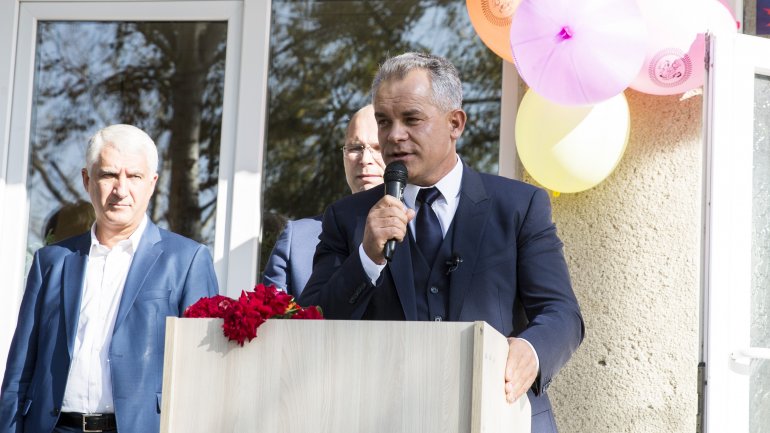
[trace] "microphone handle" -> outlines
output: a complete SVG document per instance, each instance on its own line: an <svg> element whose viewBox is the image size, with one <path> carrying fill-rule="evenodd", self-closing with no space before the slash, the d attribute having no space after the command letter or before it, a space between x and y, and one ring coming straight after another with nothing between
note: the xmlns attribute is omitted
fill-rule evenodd
<svg viewBox="0 0 770 433"><path fill-rule="evenodd" d="M399 200L403 200L403 195L404 183L395 181L385 182L385 195L391 195ZM383 252L384 257L388 262L392 259L394 251L396 247L396 239L391 239L386 242Z"/></svg>
<svg viewBox="0 0 770 433"><path fill-rule="evenodd" d="M395 239L391 239L386 242L383 254L385 258L388 262L391 261L396 245L396 241Z"/></svg>

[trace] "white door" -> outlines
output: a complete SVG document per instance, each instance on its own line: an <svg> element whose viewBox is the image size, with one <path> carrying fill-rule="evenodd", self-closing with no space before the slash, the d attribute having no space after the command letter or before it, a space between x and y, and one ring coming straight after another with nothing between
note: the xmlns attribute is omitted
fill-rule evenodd
<svg viewBox="0 0 770 433"><path fill-rule="evenodd" d="M703 409L704 432L758 433L770 431L770 40L751 35L713 35L710 46L709 81L707 88L707 142L705 203L704 295L702 322L705 402Z"/></svg>

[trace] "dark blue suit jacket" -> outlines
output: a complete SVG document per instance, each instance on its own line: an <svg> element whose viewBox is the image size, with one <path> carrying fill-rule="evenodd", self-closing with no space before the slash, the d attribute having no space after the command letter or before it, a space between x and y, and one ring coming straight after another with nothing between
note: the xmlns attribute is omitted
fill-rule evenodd
<svg viewBox="0 0 770 433"><path fill-rule="evenodd" d="M306 218L293 221L289 221L274 246L263 273L263 284L268 285L273 285L280 289L284 290L296 298L300 295L311 275L313 258L321 231L321 215L310 218Z"/></svg>
<svg viewBox="0 0 770 433"><path fill-rule="evenodd" d="M148 222L129 269L119 307L109 352L115 411L119 431L126 433L158 433L160 426L160 407L166 316L180 316L186 307L202 297L219 293L211 257L206 246L162 229ZM58 419L67 380L78 323L81 296L90 246L90 232L37 250L28 278L8 359L0 397L0 433L51 433Z"/></svg>
<svg viewBox="0 0 770 433"><path fill-rule="evenodd" d="M553 378L580 344L584 334L583 320L571 284L560 241L551 218L550 202L546 192L531 185L501 177L478 173L464 166L459 204L454 219L454 252L464 260L450 276L448 321L486 321L504 335L524 338L532 344L539 356L540 374L528 395L532 406L532 433L556 432L556 428L546 391ZM418 320L409 241L400 242L376 286L372 285L363 269L358 252L369 210L385 194L381 186L339 200L325 211L323 229L314 260L313 273L300 299L302 305L320 305L328 319L392 318L399 316L407 320ZM383 311L381 301L374 316L368 310L373 294L393 293L389 311Z"/></svg>

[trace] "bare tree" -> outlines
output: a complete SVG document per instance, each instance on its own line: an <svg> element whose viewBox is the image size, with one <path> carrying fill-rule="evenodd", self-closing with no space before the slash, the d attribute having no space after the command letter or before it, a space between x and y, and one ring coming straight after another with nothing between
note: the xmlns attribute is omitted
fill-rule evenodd
<svg viewBox="0 0 770 433"><path fill-rule="evenodd" d="M161 159L159 190L151 204L150 213L157 222L180 234L212 244L219 156L226 33L226 24L218 22L160 23L68 23L50 22L41 26L38 44L38 84L36 88L36 127L33 135L31 181L42 195L54 197L61 206L78 198L72 167L82 166L82 152L68 159L69 173L57 169L63 147L84 147L87 135L110 123L131 123L147 131L156 141ZM72 51L71 46L89 47L84 51Z"/></svg>
<svg viewBox="0 0 770 433"><path fill-rule="evenodd" d="M463 158L480 170L495 172L498 145L500 89L502 68L501 61L481 43L473 31L463 2L445 0L403 1L344 1L344 10L340 10L340 2L274 0L270 53L269 112L265 169L263 220L264 224L261 260L263 265L285 220L321 214L326 206L348 193L339 148L343 142L347 117L370 101L369 87L379 65L387 56L409 51L427 51L448 57L459 69L465 80L465 108L471 118L458 148Z"/></svg>

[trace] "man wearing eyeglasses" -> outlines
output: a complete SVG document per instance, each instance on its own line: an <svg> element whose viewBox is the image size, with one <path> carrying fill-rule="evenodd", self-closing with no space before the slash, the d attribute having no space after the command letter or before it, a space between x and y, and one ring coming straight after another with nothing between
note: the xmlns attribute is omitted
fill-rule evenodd
<svg viewBox="0 0 770 433"><path fill-rule="evenodd" d="M298 298L312 272L312 260L321 230L321 214L315 217L289 221L274 247L263 274L263 284L273 285ZM353 193L364 191L383 183L383 174L385 165L380 152L377 124L374 115L374 109L371 104L362 108L352 116L347 128L344 146L342 148L344 166L347 183Z"/></svg>
<svg viewBox="0 0 770 433"><path fill-rule="evenodd" d="M378 133L373 106L370 104L361 109L351 118L346 135L345 144L342 148L345 171L347 182L353 193L367 190L382 183L385 164L382 157L378 140Z"/></svg>

